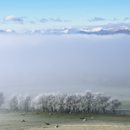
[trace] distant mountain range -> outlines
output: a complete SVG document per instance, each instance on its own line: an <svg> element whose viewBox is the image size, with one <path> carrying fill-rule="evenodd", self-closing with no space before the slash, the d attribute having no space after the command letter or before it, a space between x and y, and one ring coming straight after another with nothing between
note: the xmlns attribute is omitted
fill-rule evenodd
<svg viewBox="0 0 130 130"><path fill-rule="evenodd" d="M17 33L13 30L8 29L6 30L0 30L0 34L5 34L10 33L8 34L13 33L11 34Z"/></svg>
<svg viewBox="0 0 130 130"><path fill-rule="evenodd" d="M99 28L88 29L84 28L68 28L54 29L38 30L27 31L21 34L30 34L28 35L35 34L43 34L48 35L52 34L56 35L65 34L86 34L91 35L89 34L100 35L106 35L121 34L130 34L130 29L128 28L120 28L116 29L114 28L104 29L99 27ZM11 34L15 34L17 33L13 30L12 30L6 29L8 30L0 30L0 34L8 34L6 33Z"/></svg>

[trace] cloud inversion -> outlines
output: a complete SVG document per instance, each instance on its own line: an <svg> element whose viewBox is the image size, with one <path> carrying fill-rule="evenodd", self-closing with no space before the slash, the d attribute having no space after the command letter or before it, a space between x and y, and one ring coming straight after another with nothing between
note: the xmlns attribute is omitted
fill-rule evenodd
<svg viewBox="0 0 130 130"><path fill-rule="evenodd" d="M129 35L104 35L106 36L88 35L75 34L71 35L62 35L58 36L54 35L0 35L0 57L1 61L0 68L0 88L3 92L10 93L18 92L19 93L29 93L50 92L58 91L65 92L79 92L85 89L89 89L97 91L103 90L110 91L119 90L120 88L124 89L128 91L130 84L130 69L128 69L130 65L129 57L130 53L129 49L130 47L130 39ZM98 28L94 30L99 30Z"/></svg>

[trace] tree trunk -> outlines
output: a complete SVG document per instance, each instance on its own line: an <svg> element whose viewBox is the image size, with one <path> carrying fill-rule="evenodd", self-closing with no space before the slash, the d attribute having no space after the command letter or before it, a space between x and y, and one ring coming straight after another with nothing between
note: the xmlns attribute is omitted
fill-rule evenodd
<svg viewBox="0 0 130 130"><path fill-rule="evenodd" d="M53 107L51 107L51 112L53 112Z"/></svg>
<svg viewBox="0 0 130 130"><path fill-rule="evenodd" d="M90 109L89 107L88 109L88 113L89 113Z"/></svg>
<svg viewBox="0 0 130 130"><path fill-rule="evenodd" d="M102 108L103 112L103 114L107 113L105 112L105 108Z"/></svg>
<svg viewBox="0 0 130 130"><path fill-rule="evenodd" d="M77 108L76 112L79 112L79 108Z"/></svg>
<svg viewBox="0 0 130 130"><path fill-rule="evenodd" d="M75 112L75 108L73 106L73 112Z"/></svg>
<svg viewBox="0 0 130 130"><path fill-rule="evenodd" d="M114 115L115 111L115 110L112 110Z"/></svg>

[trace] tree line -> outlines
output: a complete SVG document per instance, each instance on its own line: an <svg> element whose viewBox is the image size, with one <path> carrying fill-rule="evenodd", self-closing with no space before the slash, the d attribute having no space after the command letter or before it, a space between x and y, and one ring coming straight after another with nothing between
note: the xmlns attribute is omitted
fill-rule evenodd
<svg viewBox="0 0 130 130"><path fill-rule="evenodd" d="M104 113L106 113L106 110L110 110L114 113L117 108L121 105L121 103L118 99L114 99L109 96L107 96L102 93L92 93L92 92L87 90L81 93L71 94L63 94L58 92L56 93L46 93L40 94L35 97L31 99L32 98L28 95L13 95L8 101L8 103L10 110L19 111L17 110L30 111L39 111L64 112L87 112L98 113L102 111ZM0 107L3 103L4 105L4 95L1 91L0 93Z"/></svg>

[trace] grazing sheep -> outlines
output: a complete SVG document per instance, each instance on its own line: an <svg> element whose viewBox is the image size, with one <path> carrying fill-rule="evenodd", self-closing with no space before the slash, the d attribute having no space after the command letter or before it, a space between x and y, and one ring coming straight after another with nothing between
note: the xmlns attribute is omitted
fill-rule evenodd
<svg viewBox="0 0 130 130"><path fill-rule="evenodd" d="M21 122L25 122L25 120L23 119L21 119Z"/></svg>
<svg viewBox="0 0 130 130"><path fill-rule="evenodd" d="M22 115L26 115L26 112L23 112Z"/></svg>
<svg viewBox="0 0 130 130"><path fill-rule="evenodd" d="M59 126L57 125L54 127L57 128Z"/></svg>
<svg viewBox="0 0 130 130"><path fill-rule="evenodd" d="M35 112L35 114L40 114L37 112Z"/></svg>
<svg viewBox="0 0 130 130"><path fill-rule="evenodd" d="M68 112L71 114L73 112Z"/></svg>
<svg viewBox="0 0 130 130"><path fill-rule="evenodd" d="M83 121L87 121L87 119L83 119Z"/></svg>
<svg viewBox="0 0 130 130"><path fill-rule="evenodd" d="M83 119L85 118L81 118L79 119Z"/></svg>
<svg viewBox="0 0 130 130"><path fill-rule="evenodd" d="M51 125L48 123L46 123L46 125Z"/></svg>
<svg viewBox="0 0 130 130"><path fill-rule="evenodd" d="M94 117L91 117L92 120Z"/></svg>
<svg viewBox="0 0 130 130"><path fill-rule="evenodd" d="M49 113L49 115L52 115L52 113Z"/></svg>

